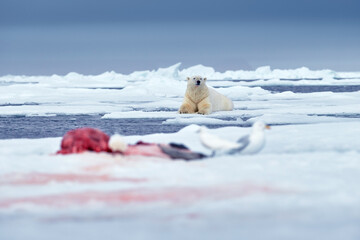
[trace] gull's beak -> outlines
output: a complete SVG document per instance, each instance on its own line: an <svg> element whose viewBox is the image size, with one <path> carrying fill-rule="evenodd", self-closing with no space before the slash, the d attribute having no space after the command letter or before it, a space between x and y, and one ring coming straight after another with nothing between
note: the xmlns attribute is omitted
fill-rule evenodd
<svg viewBox="0 0 360 240"><path fill-rule="evenodd" d="M271 129L270 125L266 125L265 128L267 129Z"/></svg>

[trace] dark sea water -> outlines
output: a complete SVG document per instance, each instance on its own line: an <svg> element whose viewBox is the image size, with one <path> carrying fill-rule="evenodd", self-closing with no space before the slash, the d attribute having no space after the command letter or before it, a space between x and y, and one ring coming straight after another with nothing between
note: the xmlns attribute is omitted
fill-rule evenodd
<svg viewBox="0 0 360 240"><path fill-rule="evenodd" d="M33 138L56 137L62 136L68 131L76 128L87 127L97 128L110 135L117 133L124 135L142 135L156 133L168 133L177 132L186 125L172 125L163 124L161 123L167 119L126 118L120 119L101 119L102 115L96 115L68 115L44 116L0 116L0 139L23 138ZM214 128L231 125L218 125L210 124L208 128ZM242 127L248 127L251 125L243 124Z"/></svg>
<svg viewBox="0 0 360 240"><path fill-rule="evenodd" d="M166 119L101 119L102 115L59 115L50 117L34 116L29 117L25 116L0 116L0 139L21 138L32 138L55 137L63 136L69 130L82 127L88 127L97 128L110 135L117 133L124 135L135 135L140 134L140 135L158 132L168 133L177 131L183 127L178 125L164 125L160 124Z"/></svg>
<svg viewBox="0 0 360 240"><path fill-rule="evenodd" d="M133 118L113 119L102 119L102 115L98 114L90 115L66 115L46 116L0 115L0 139L25 138L61 137L68 131L76 128L87 127L97 128L110 135L117 133L124 135L142 135L156 133L170 133L178 131L186 125L175 125L161 124L167 119L155 119ZM298 93L304 93L330 91L335 92L351 92L360 90L360 85L348 86L263 86L261 87L265 89L274 92L279 92L290 91ZM345 114L341 115L327 114L320 114L317 116L329 116L343 118L360 118L360 114ZM212 125L206 126L210 128L215 128L231 125ZM237 125L235 126L250 127L249 125ZM1 105L0 108L6 106L8 105ZM176 111L172 109L167 109L170 111ZM225 120L234 120L232 119L222 119Z"/></svg>
<svg viewBox="0 0 360 240"><path fill-rule="evenodd" d="M360 91L360 85L330 85L314 86L307 85L303 86L262 86L263 89L274 92L279 92L290 91L296 93L301 93L322 92L351 92Z"/></svg>

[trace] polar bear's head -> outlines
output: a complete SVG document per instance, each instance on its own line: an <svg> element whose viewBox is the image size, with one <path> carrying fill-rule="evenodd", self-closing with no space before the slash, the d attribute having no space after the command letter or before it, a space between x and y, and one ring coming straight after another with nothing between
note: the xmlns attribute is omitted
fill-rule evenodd
<svg viewBox="0 0 360 240"><path fill-rule="evenodd" d="M207 79L200 76L193 76L191 77L187 77L188 84L194 85L195 86L199 86L204 85Z"/></svg>

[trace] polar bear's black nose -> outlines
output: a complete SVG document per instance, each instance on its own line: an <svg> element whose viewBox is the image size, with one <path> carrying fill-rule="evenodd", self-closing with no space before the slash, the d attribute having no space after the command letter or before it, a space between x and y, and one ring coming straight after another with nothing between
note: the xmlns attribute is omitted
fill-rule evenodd
<svg viewBox="0 0 360 240"><path fill-rule="evenodd" d="M197 80L196 85L200 85L201 81L200 83L200 80Z"/></svg>

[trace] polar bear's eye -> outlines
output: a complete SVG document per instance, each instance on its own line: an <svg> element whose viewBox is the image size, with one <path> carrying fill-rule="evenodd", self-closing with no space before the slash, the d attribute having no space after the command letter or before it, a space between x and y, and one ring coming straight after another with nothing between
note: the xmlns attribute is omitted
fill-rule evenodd
<svg viewBox="0 0 360 240"><path fill-rule="evenodd" d="M196 78L193 78L194 81Z"/></svg>
<svg viewBox="0 0 360 240"><path fill-rule="evenodd" d="M202 78L199 79L202 80Z"/></svg>

